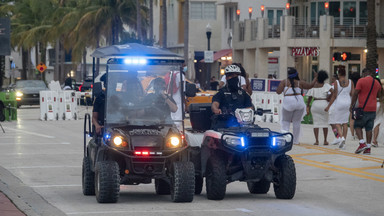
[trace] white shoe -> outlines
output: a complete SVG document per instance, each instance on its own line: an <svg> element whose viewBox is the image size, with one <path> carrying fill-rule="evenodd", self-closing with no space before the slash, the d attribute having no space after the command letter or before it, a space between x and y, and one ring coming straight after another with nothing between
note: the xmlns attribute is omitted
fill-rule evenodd
<svg viewBox="0 0 384 216"><path fill-rule="evenodd" d="M339 148L341 149L345 149L345 138L341 138L341 143L340 141Z"/></svg>
<svg viewBox="0 0 384 216"><path fill-rule="evenodd" d="M334 139L332 143L330 144L332 145L336 145L340 144L340 143L342 140L343 139L339 137L339 138Z"/></svg>

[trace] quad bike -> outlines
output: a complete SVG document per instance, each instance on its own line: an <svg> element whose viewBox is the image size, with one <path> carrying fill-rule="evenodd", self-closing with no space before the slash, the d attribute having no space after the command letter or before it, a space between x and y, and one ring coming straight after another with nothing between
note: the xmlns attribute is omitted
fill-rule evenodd
<svg viewBox="0 0 384 216"><path fill-rule="evenodd" d="M251 109L237 109L234 113L230 113L213 116L212 129L205 131L200 151L200 160L194 160L195 166L200 176L196 176L196 188L201 188L203 183L203 177L205 177L206 185L207 198L213 200L222 200L225 196L227 184L236 181L246 182L250 193L255 194L265 194L269 191L271 183L273 184L275 196L280 199L291 199L295 196L296 182L296 174L294 161L285 153L292 149L293 137L292 133L281 133L272 131L267 128L263 128L253 124L254 120L254 111ZM264 111L259 108L255 114L262 115Z"/></svg>

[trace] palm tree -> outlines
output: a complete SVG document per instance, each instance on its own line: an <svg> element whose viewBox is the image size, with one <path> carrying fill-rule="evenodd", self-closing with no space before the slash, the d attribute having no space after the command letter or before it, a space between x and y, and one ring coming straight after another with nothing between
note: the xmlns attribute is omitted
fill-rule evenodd
<svg viewBox="0 0 384 216"><path fill-rule="evenodd" d="M377 51L377 43L376 38L377 34L375 20L375 7L376 1L372 0L367 0L367 9L368 13L367 22L368 20L367 29L367 47L368 51L367 54L366 67L370 72L374 73L376 69L377 65L377 56L378 58Z"/></svg>
<svg viewBox="0 0 384 216"><path fill-rule="evenodd" d="M166 4L167 2L166 0L162 0L161 11L161 21L162 25L161 34L162 37L161 44L163 48L167 48L167 8Z"/></svg>

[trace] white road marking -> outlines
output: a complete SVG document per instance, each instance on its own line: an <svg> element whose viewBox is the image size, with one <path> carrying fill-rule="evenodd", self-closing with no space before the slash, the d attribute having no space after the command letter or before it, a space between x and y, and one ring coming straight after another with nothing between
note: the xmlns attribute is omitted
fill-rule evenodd
<svg viewBox="0 0 384 216"><path fill-rule="evenodd" d="M236 209L203 209L197 210L199 209L194 210L190 209L180 210L159 210L147 211L149 210L141 211L128 210L126 211L100 211L88 212L90 211L84 212L68 212L65 214L70 215L77 215L82 214L80 215L85 215L90 214L88 215L102 214L106 215L116 213L160 213L158 212L165 213L169 213L188 212L234 212L238 211L247 212L253 212L253 211L246 209L242 209L238 208Z"/></svg>
<svg viewBox="0 0 384 216"><path fill-rule="evenodd" d="M72 184L68 185L39 185L31 186L29 187L36 188L44 188L59 187L80 187L83 185L77 184Z"/></svg>
<svg viewBox="0 0 384 216"><path fill-rule="evenodd" d="M4 143L0 143L0 145L68 145L72 144L68 142L54 143L19 143L17 141L10 143L11 142Z"/></svg>
<svg viewBox="0 0 384 216"><path fill-rule="evenodd" d="M42 137L47 138L52 138L52 139L56 137L52 136L51 136L38 133L34 132L31 132L23 130L10 128L6 128L6 130L16 131L22 133L33 135Z"/></svg>
<svg viewBox="0 0 384 216"><path fill-rule="evenodd" d="M6 169L35 169L50 168L81 168L81 166L19 166L17 167L9 167Z"/></svg>

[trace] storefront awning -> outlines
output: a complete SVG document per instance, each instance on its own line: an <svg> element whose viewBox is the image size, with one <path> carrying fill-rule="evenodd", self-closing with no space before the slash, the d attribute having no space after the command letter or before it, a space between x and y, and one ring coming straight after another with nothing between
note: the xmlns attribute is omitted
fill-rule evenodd
<svg viewBox="0 0 384 216"><path fill-rule="evenodd" d="M228 55L232 55L232 49L225 49L218 51L215 53L214 54L213 61L216 61L222 57ZM205 62L204 59L199 62Z"/></svg>

